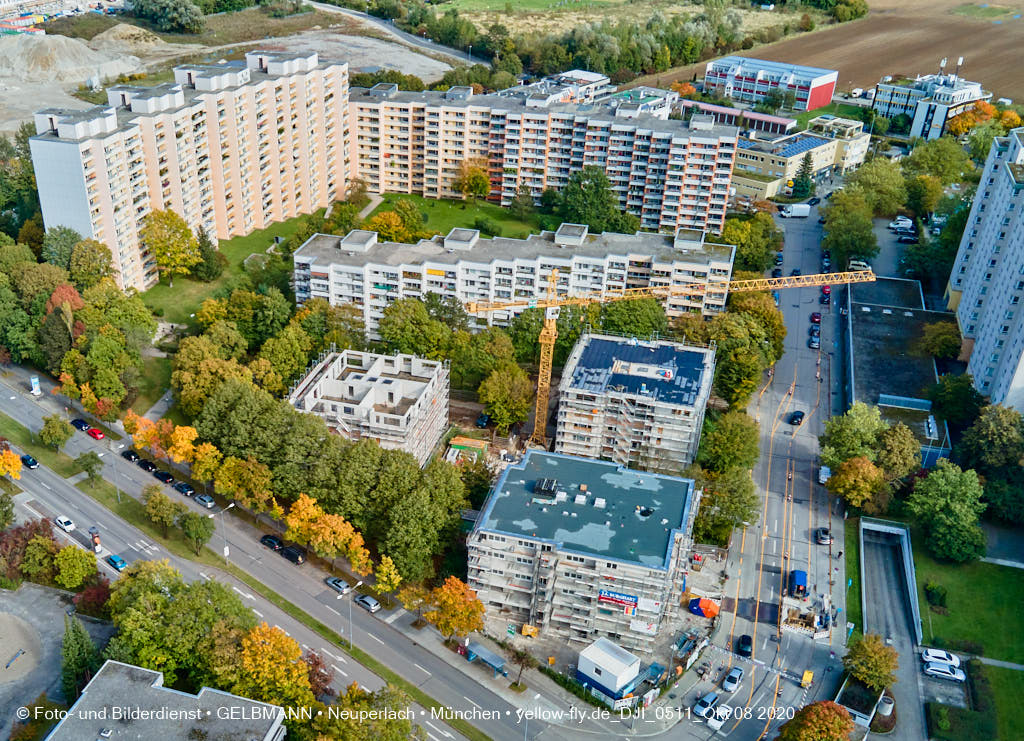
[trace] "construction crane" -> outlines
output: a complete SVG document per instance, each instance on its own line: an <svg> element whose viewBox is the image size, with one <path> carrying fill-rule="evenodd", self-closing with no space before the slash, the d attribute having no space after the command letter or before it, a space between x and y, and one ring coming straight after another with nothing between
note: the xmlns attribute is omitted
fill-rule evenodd
<svg viewBox="0 0 1024 741"><path fill-rule="evenodd" d="M558 270L554 269L550 274L546 297L541 299L531 298L500 301L471 301L464 304L466 311L471 314L486 314L499 311L533 308L543 309L545 313L543 325L539 335L540 358L536 397L534 427L528 443L546 448L547 441L545 436L554 347L557 339L557 320L560 308L564 306L583 306L595 303L608 303L616 301L649 298L661 300L677 297L703 297L707 295L717 295L724 299L729 293L746 292L838 284L872 282L877 279L872 270L739 280L710 284L704 282L670 286L654 286L589 292L573 295L559 295L557 290Z"/></svg>

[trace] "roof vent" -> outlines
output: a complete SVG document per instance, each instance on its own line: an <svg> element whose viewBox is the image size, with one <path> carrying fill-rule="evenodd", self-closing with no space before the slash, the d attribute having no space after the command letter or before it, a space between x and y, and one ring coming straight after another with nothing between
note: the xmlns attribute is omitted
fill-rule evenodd
<svg viewBox="0 0 1024 741"><path fill-rule="evenodd" d="M577 494L574 499L574 503L578 505L585 505L587 501L587 496L584 494Z"/></svg>
<svg viewBox="0 0 1024 741"><path fill-rule="evenodd" d="M112 735L112 730L107 728L102 728L99 733L101 738L110 738Z"/></svg>
<svg viewBox="0 0 1024 741"><path fill-rule="evenodd" d="M595 498L594 503L594 507L600 509L605 508L606 504L606 500L603 498Z"/></svg>
<svg viewBox="0 0 1024 741"><path fill-rule="evenodd" d="M636 510L637 514L642 518L646 518L653 514L654 510L648 507L637 505Z"/></svg>

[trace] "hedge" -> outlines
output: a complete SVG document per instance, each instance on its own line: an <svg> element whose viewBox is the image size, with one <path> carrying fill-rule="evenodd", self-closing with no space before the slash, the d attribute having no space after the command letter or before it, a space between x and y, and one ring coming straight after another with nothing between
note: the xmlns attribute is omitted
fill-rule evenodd
<svg viewBox="0 0 1024 741"><path fill-rule="evenodd" d="M966 664L971 709L955 707L932 702L926 703L926 715L929 737L938 741L998 741L997 713L989 681L983 665L977 659L973 659Z"/></svg>

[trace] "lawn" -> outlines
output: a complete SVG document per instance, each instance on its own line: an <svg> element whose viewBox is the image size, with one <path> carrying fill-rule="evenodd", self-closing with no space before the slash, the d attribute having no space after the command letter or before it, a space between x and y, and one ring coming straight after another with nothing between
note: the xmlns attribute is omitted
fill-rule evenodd
<svg viewBox="0 0 1024 741"><path fill-rule="evenodd" d="M275 223L264 229L220 242L219 249L228 261L228 265L221 277L209 283L179 277L172 289L163 277L159 283L142 294L145 304L163 321L188 325L191 316L206 298L210 297L225 283L243 272L243 262L250 254L263 253L273 244L275 237L288 238L299 228L300 220L306 216L298 216L286 221Z"/></svg>
<svg viewBox="0 0 1024 741"><path fill-rule="evenodd" d="M999 565L980 562L963 565L955 565L937 561L924 550L919 532L913 532L915 564L925 643L932 645L938 640L955 650L957 641L968 641L981 645L985 657L1024 664L1024 643L1019 639L1024 626L1020 607L1024 602L1024 571ZM947 615L940 615L930 609L925 597L924 586L930 580L947 588Z"/></svg>
<svg viewBox="0 0 1024 741"><path fill-rule="evenodd" d="M1018 707L1024 694L1024 673L1016 670L992 666L985 666L985 674L989 679L997 710L998 734L999 739L1024 739L1024 716Z"/></svg>
<svg viewBox="0 0 1024 741"><path fill-rule="evenodd" d="M395 201L399 199L411 200L427 216L426 229L446 235L452 228L459 227L471 228L478 217L486 217L497 223L501 230L501 235L507 237L524 237L531 233L539 233L539 223L535 218L528 221L522 221L513 217L507 209L496 204L485 201L473 203L455 200L446 200L427 198L417 195L391 193L383 195L383 201L370 216L391 209Z"/></svg>
<svg viewBox="0 0 1024 741"><path fill-rule="evenodd" d="M143 415L159 400L170 384L171 370L170 359L166 357L150 356L143 356L143 370L139 383L139 394L130 408L137 414Z"/></svg>
<svg viewBox="0 0 1024 741"><path fill-rule="evenodd" d="M969 3L955 7L950 12L954 14L961 15L976 19L987 20L1009 15L1014 12L1011 8L995 5L985 3L981 4L971 4Z"/></svg>
<svg viewBox="0 0 1024 741"><path fill-rule="evenodd" d="M818 108L812 111L806 111L801 113L795 117L798 123L797 130L806 130L809 120L828 113L839 117L860 120L859 115L860 111L864 110L864 107L840 102L833 102L826 106Z"/></svg>
<svg viewBox="0 0 1024 741"><path fill-rule="evenodd" d="M860 570L859 539L859 518L850 517L844 523L845 551L844 555L846 576L851 585L846 591L846 601L847 622L853 622L855 626L851 637L851 641L862 635L863 622L861 600L860 584L861 580Z"/></svg>
<svg viewBox="0 0 1024 741"><path fill-rule="evenodd" d="M38 442L38 438L25 427L5 414L0 413L0 436L7 438L11 443L34 457L43 465L52 469L65 478L72 476L80 472L79 468L69 456L61 452L54 451L51 447L45 446Z"/></svg>

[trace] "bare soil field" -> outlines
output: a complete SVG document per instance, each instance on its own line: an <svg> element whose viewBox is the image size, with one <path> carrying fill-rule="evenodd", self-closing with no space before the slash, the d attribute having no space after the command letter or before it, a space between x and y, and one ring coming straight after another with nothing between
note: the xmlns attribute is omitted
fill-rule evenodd
<svg viewBox="0 0 1024 741"><path fill-rule="evenodd" d="M997 5L1007 10L997 21L976 17L969 6L982 6L955 0L870 0L871 12L866 18L742 52L747 56L839 69L839 89L872 86L886 75L914 75L936 72L941 58L948 57L947 71L951 71L959 56L966 57L961 73L969 79L980 82L997 96L1024 100L1024 76L1019 63L1024 37L1024 18L1012 17L1024 11L1024 0L1001 0ZM633 84L669 84L677 79L690 80L695 73L701 78L705 66L702 62L638 80Z"/></svg>

